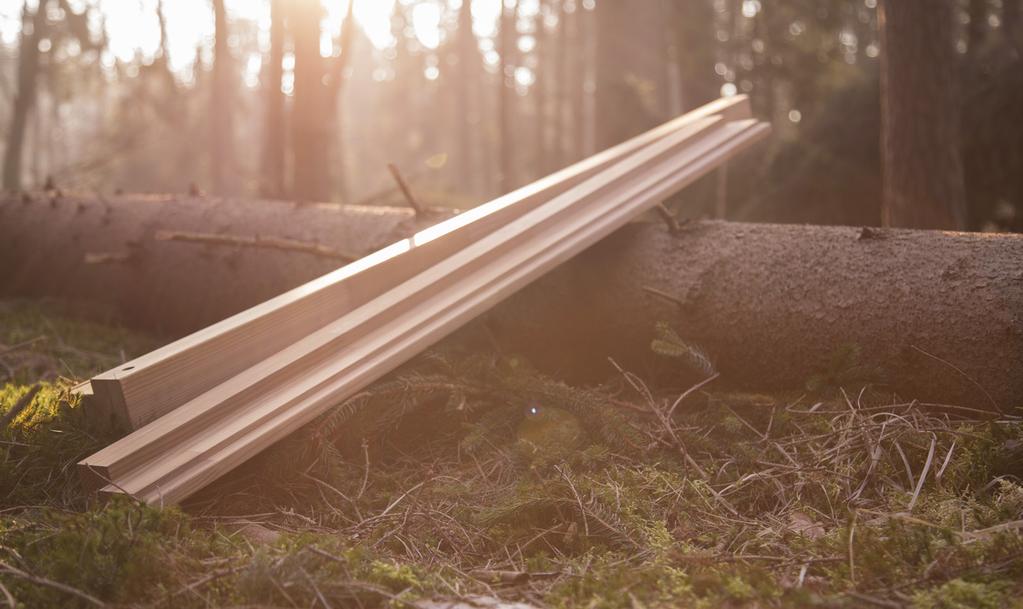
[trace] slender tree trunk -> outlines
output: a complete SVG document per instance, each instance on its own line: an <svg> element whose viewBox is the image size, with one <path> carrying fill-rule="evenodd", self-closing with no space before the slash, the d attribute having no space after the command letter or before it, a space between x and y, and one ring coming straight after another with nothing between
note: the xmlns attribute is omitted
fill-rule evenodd
<svg viewBox="0 0 1023 609"><path fill-rule="evenodd" d="M572 38L574 50L573 74L571 95L572 119L573 117L572 136L573 145L571 162L582 159L588 151L587 89L589 70L590 30L587 26L590 17L584 9L580 0L575 0L575 9L569 21L572 26Z"/></svg>
<svg viewBox="0 0 1023 609"><path fill-rule="evenodd" d="M293 0L288 18L288 24L293 42L295 59L295 80L291 124L292 173L291 188L294 198L307 201L324 201L330 199L330 181L329 177L331 136L328 127L329 109L326 89L323 82L325 75L325 61L320 52L320 24L323 8L319 0Z"/></svg>
<svg viewBox="0 0 1023 609"><path fill-rule="evenodd" d="M351 66L355 37L354 0L349 0L346 13L340 30L340 55L334 59L327 77L327 115L325 124L330 140L338 140L332 157L328 154L328 158L333 158L336 169L334 174L336 189L342 201L349 201L349 195L345 149L340 139L335 136L342 128L344 114L341 101L345 90L345 84L348 80L347 69ZM330 175L328 170L328 181Z"/></svg>
<svg viewBox="0 0 1023 609"><path fill-rule="evenodd" d="M479 49L477 39L473 30L472 1L463 0L457 19L456 43L457 81L454 88L458 91L454 106L456 114L455 119L456 130L458 138L458 162L459 180L467 192L478 193L478 185L474 149L474 136L475 130L473 117L476 111L472 98L476 92L475 81L478 77L479 63Z"/></svg>
<svg viewBox="0 0 1023 609"><path fill-rule="evenodd" d="M547 106L548 102L547 81L549 75L548 62L549 52L547 48L548 42L545 20L546 11L544 2L541 2L535 20L535 42L536 66L534 89L535 101L534 146L535 144L534 174L537 178L548 173L549 169L546 138L547 134Z"/></svg>
<svg viewBox="0 0 1023 609"><path fill-rule="evenodd" d="M1021 24L1020 15L1021 4L1023 4L1023 0L1003 0L1002 11L1002 26L1005 35L1010 44L1014 45L1020 55L1023 55L1023 42L1021 42L1020 31Z"/></svg>
<svg viewBox="0 0 1023 609"><path fill-rule="evenodd" d="M953 38L953 11L951 2L934 2L927 0L881 0L879 22L883 47L881 61L883 192L882 221L885 226L924 228L963 229L967 226L963 169L960 151L960 114L956 72L958 63Z"/></svg>
<svg viewBox="0 0 1023 609"><path fill-rule="evenodd" d="M969 20L967 35L967 48L970 55L975 57L983 42L988 30L987 17L988 19L988 4L987 0L970 0L968 12Z"/></svg>
<svg viewBox="0 0 1023 609"><path fill-rule="evenodd" d="M260 187L261 195L265 198L280 198L284 196L285 190L284 177L286 152L285 137L285 112L282 88L284 46L285 40L285 21L284 9L286 0L271 0L270 52L264 87L265 105L265 118L262 154L262 165L263 173Z"/></svg>
<svg viewBox="0 0 1023 609"><path fill-rule="evenodd" d="M26 131L31 111L36 102L37 88L40 69L40 40L46 36L48 25L46 15L48 0L40 0L34 13L29 11L27 2L22 12L22 30L18 66L17 93L15 97L10 122L10 128L7 138L3 169L3 186L5 190L16 191L22 189L22 160Z"/></svg>
<svg viewBox="0 0 1023 609"><path fill-rule="evenodd" d="M721 81L714 71L715 51L717 47L714 9L711 0L667 0L672 10L669 21L674 27L674 36L670 41L678 68L679 84L683 111L698 107L718 97Z"/></svg>
<svg viewBox="0 0 1023 609"><path fill-rule="evenodd" d="M231 76L233 68L228 40L229 30L224 0L212 0L215 27L213 76L210 115L212 126L209 134L212 139L211 154L212 191L222 195L233 190L233 175L235 170L233 117L235 112Z"/></svg>
<svg viewBox="0 0 1023 609"><path fill-rule="evenodd" d="M565 10L565 0L555 2L557 8L556 53L554 60L555 68L555 75L552 94L554 107L552 131L553 135L553 145L551 151L553 165L560 167L565 166L567 162L565 150L567 119L566 121L568 82L568 64L569 44L567 22L567 14Z"/></svg>
<svg viewBox="0 0 1023 609"><path fill-rule="evenodd" d="M620 0L611 0L596 4L597 35L595 111L596 149L603 150L656 125L664 119L665 66L667 53L660 2L633 3Z"/></svg>
<svg viewBox="0 0 1023 609"><path fill-rule="evenodd" d="M510 6L502 5L498 37L499 55L498 99L499 143L499 190L503 193L510 192L516 183L515 168L515 152L512 118L515 90L512 58L517 40L516 33L517 0Z"/></svg>

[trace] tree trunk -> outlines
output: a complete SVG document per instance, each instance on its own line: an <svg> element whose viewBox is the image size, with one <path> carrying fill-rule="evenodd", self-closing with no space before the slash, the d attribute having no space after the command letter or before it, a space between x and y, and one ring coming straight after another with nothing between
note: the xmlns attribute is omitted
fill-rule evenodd
<svg viewBox="0 0 1023 609"><path fill-rule="evenodd" d="M547 147L546 143L547 129L547 79L549 75L548 59L549 55L545 19L545 3L541 2L535 20L535 39L536 43L534 51L536 58L536 68L534 72L534 89L535 105L534 130L534 156L533 175L535 179L548 174L550 170L547 159Z"/></svg>
<svg viewBox="0 0 1023 609"><path fill-rule="evenodd" d="M228 40L229 30L224 0L212 0L215 26L214 51L211 104L209 116L212 123L210 133L212 140L210 165L212 177L212 191L218 194L224 194L233 191L232 177L235 173L233 115L234 111L232 78L233 68Z"/></svg>
<svg viewBox="0 0 1023 609"><path fill-rule="evenodd" d="M718 43L715 38L716 25L713 6L710 0L666 0L672 9L669 22L673 28L673 35L668 42L670 53L674 57L677 67L682 109L688 111L716 99L719 95L721 79L714 71L715 55Z"/></svg>
<svg viewBox="0 0 1023 609"><path fill-rule="evenodd" d="M329 141L336 141L336 148L331 156L327 150L322 152L328 159L332 158L335 169L335 182L336 190L342 201L348 201L350 196L347 177L347 166L345 162L345 148L336 134L340 132L343 114L340 104L348 79L347 70L351 65L356 31L354 15L355 0L350 0L339 34L340 54L332 60L331 70L328 74L326 87L327 91L326 112L323 128L327 131ZM328 169L327 174L329 194L330 173Z"/></svg>
<svg viewBox="0 0 1023 609"><path fill-rule="evenodd" d="M499 23L498 44L499 48L498 101L499 142L497 142L499 153L499 190L503 193L510 192L516 184L514 135L512 131L513 123L513 101L515 97L512 57L517 40L517 0L510 8L503 3Z"/></svg>
<svg viewBox="0 0 1023 609"><path fill-rule="evenodd" d="M260 184L260 192L264 198L278 198L283 196L285 192L284 178L285 154L285 121L284 96L282 90L283 66L285 35L285 0L271 0L270 51L264 86L265 108L265 119L262 152L262 162L263 174Z"/></svg>
<svg viewBox="0 0 1023 609"><path fill-rule="evenodd" d="M473 30L472 3L465 0L458 11L455 49L457 70L455 72L457 81L453 85L457 92L454 105L456 130L458 134L458 158L459 180L468 193L479 193L478 172L474 163L475 155L474 136L476 129L474 118L478 111L478 102L473 104L477 88L475 84L479 77L480 61L478 41Z"/></svg>
<svg viewBox="0 0 1023 609"><path fill-rule="evenodd" d="M967 48L971 57L975 58L983 43L989 26L987 22L988 12L988 0L970 0L968 11L969 20L967 32Z"/></svg>
<svg viewBox="0 0 1023 609"><path fill-rule="evenodd" d="M654 126L666 119L664 104L667 74L664 68L668 60L668 47L664 34L662 7L660 2L629 3L623 0L610 0L596 4L597 36L595 118L597 151L606 149Z"/></svg>
<svg viewBox="0 0 1023 609"><path fill-rule="evenodd" d="M295 76L293 106L291 116L292 177L291 186L293 196L304 201L327 201L330 197L331 133L327 90L323 83L326 73L325 60L320 53L320 24L323 8L319 0L298 0L290 3L291 9L288 18L288 25L293 43L295 59Z"/></svg>
<svg viewBox="0 0 1023 609"><path fill-rule="evenodd" d="M587 108L587 91L591 59L590 47L592 35L592 17L589 10L585 9L580 0L576 0L575 9L569 21L571 25L573 49L573 76L570 81L571 87L570 99L572 116L572 132L571 137L573 144L568 162L575 162L585 157L590 150L588 132L590 124Z"/></svg>
<svg viewBox="0 0 1023 609"><path fill-rule="evenodd" d="M557 18L555 56L553 61L555 73L552 95L554 112L552 125L553 145L550 151L553 165L559 168L568 165L565 148L566 138L566 112L568 108L568 68L569 44L567 21L568 14L565 9L565 1L555 2Z"/></svg>
<svg viewBox="0 0 1023 609"><path fill-rule="evenodd" d="M1020 10L1023 0L1003 0L1002 13L1002 25L1005 36L1009 43L1015 47L1019 55L1023 55L1023 41L1021 41L1020 29L1021 25Z"/></svg>
<svg viewBox="0 0 1023 609"><path fill-rule="evenodd" d="M612 372L607 357L647 377L666 374L681 385L690 382L678 360L657 359L648 349L656 322L670 322L684 339L703 346L723 375L722 382L740 387L801 390L812 376L832 376L857 391L856 381L867 376L906 397L1006 410L1023 404L1023 282L1018 263L1023 257L1023 236L832 227L693 222L673 236L660 224L633 224L551 273L483 317L500 347L568 380L596 380ZM205 231L231 235L262 235L315 243L359 256L421 228L409 210L218 200L213 201L153 196L22 201L0 198L0 268L10 269L0 287L3 296L53 297L97 302L112 307L121 322L178 335L198 329L341 266L337 259L288 250L154 240L156 230ZM861 353L858 361L831 362L853 344Z"/></svg>
<svg viewBox="0 0 1023 609"><path fill-rule="evenodd" d="M22 30L18 66L17 93L15 97L10 122L10 130L7 137L3 169L3 189L11 191L21 190L22 158L26 131L30 113L36 101L40 56L39 43L46 35L48 24L46 14L49 0L40 0L34 13L30 13L26 2L22 12Z"/></svg>
<svg viewBox="0 0 1023 609"><path fill-rule="evenodd" d="M960 144L960 114L956 75L958 62L953 39L953 10L951 2L919 0L881 0L879 17L882 45L881 70L882 95L883 225L924 228L964 229L967 221Z"/></svg>

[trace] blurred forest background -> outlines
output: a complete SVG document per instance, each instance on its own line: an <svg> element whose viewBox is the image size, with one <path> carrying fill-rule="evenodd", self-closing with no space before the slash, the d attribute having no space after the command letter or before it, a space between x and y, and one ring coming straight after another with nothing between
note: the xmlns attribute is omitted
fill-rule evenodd
<svg viewBox="0 0 1023 609"><path fill-rule="evenodd" d="M881 41L876 0L264 0L3 0L0 4L0 118L5 190L60 188L106 193L199 191L217 195L373 204L402 203L387 165L397 166L419 198L429 205L467 207L504 193L722 95L749 94L757 113L775 125L773 143L683 193L687 216L710 215L723 208L730 219L878 225L881 217ZM920 70L937 60L954 73L963 181L970 229L1023 231L1023 26L1020 0L946 0L910 3L924 8L951 3L949 39L929 42L949 48L948 59L919 57ZM923 92L908 108L926 114L933 100Z"/></svg>

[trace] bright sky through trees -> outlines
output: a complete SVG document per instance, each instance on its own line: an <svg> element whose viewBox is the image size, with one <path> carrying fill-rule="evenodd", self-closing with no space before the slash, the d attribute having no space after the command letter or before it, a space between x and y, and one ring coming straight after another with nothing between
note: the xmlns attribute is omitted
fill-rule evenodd
<svg viewBox="0 0 1023 609"><path fill-rule="evenodd" d="M97 0L99 11L94 11L94 29L105 28L110 44L105 63L112 65L115 58L128 63L140 55L143 60L151 59L158 51L160 38L156 0ZM194 62L197 50L213 37L213 17L209 0L164 0L170 67L176 72L185 72ZM379 49L394 44L391 20L396 0L355 0L355 16L370 41ZM437 3L399 0L413 6L411 13L415 36L425 48L435 48L440 44L442 35L441 10ZM261 46L269 46L269 0L227 0L227 9L231 19L258 23ZM324 0L325 16L322 30L321 51L325 56L334 53L333 40L347 11L346 0L330 1ZM491 36L495 31L501 0L472 0L476 33L484 37ZM20 30L22 2L9 1L0 6L0 41L9 45L15 44ZM523 14L535 13L536 0L523 2ZM258 68L258 62L245 61L246 73ZM84 0L70 0L76 10L87 4ZM463 0L447 0L452 8L458 8ZM27 0L32 6L39 0Z"/></svg>

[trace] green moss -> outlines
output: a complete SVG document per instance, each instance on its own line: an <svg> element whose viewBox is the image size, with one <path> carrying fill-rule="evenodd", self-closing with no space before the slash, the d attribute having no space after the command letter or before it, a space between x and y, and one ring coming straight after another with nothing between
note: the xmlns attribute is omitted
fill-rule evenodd
<svg viewBox="0 0 1023 609"><path fill-rule="evenodd" d="M1000 581L988 584L965 581L957 578L948 582L941 586L932 590L920 591L913 595L912 602L913 609L1000 609L1006 607L1006 593L1009 583Z"/></svg>
<svg viewBox="0 0 1023 609"><path fill-rule="evenodd" d="M172 581L175 562L190 562L188 556L179 551L190 534L188 518L173 509L160 510L141 506L129 500L119 500L95 511L78 514L41 512L3 520L0 539L3 546L16 552L17 562L24 571L66 584L100 598L115 602L127 602L152 595ZM31 606L67 606L76 601L65 592L13 578L9 583L15 596Z"/></svg>
<svg viewBox="0 0 1023 609"><path fill-rule="evenodd" d="M22 301L0 301L0 344L10 346L23 345L18 351L8 354L9 363L14 372L14 377L7 380L21 384L29 384L43 377L53 378L60 376L75 379L82 379L123 362L125 358L141 354L158 346L161 341L116 326L95 321L96 312L77 310L65 305Z"/></svg>
<svg viewBox="0 0 1023 609"><path fill-rule="evenodd" d="M3 432L0 459L0 559L30 574L70 585L107 602L188 607L263 605L355 607L404 606L415 599L440 595L484 593L556 607L858 607L850 589L922 607L1011 606L1023 577L1023 533L1009 524L1023 519L1023 486L1019 484L1023 426L1017 422L965 422L890 403L890 397L865 392L852 410L842 397L821 400L813 411L801 396L714 392L690 397L674 412L672 435L650 410L676 400L679 390L636 393L625 383L581 389L544 376L522 360L443 352L425 355L308 428L273 447L210 487L183 511L158 511L121 500L98 506L78 490L74 463L109 440L91 430L64 381L48 380L32 405ZM39 352L49 376L62 355L76 350L109 354L81 360L74 366L102 370L133 337L101 326L55 326L50 314L23 308L15 315L0 306L0 317L23 327L6 340L56 327L66 346ZM0 579L26 606L76 606L74 596L7 574ZM269 545L234 535L217 523L255 520L286 533ZM552 435L524 420L524 407L534 401L558 414ZM0 389L0 414L10 408L36 378L27 373ZM523 573L527 583L495 584L476 570ZM933 440L935 457L911 512L908 506ZM520 449L523 431L534 446L553 444L539 463Z"/></svg>

